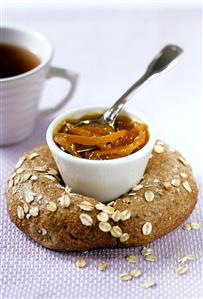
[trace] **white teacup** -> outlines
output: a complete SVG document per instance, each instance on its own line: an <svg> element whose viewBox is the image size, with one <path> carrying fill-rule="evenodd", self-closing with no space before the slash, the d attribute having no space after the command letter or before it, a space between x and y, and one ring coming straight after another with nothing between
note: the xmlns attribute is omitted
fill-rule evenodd
<svg viewBox="0 0 203 299"><path fill-rule="evenodd" d="M140 181L144 173L155 143L155 133L152 124L141 114L133 111L123 110L133 119L145 122L148 126L150 134L150 137L146 145L138 151L128 156L111 160L89 160L76 157L62 151L54 142L53 137L57 126L63 122L66 118L78 118L90 112L104 112L109 107L94 107L90 106L72 110L62 114L52 121L48 128L46 137L49 148L53 156L65 184L69 186L73 191L84 195L94 197L103 202L107 202L115 199L127 192L134 186L136 186Z"/></svg>
<svg viewBox="0 0 203 299"><path fill-rule="evenodd" d="M0 145L6 145L18 142L30 135L34 127L36 121L39 116L52 113L60 109L72 96L76 88L77 74L64 68L49 66L53 55L53 49L48 39L40 33L23 28L1 27L0 43L14 45L27 49L36 55L40 60L40 64L31 70L16 76L0 79ZM55 107L44 110L39 110L39 101L43 90L44 84L47 78L58 77L67 79L71 85L66 95Z"/></svg>

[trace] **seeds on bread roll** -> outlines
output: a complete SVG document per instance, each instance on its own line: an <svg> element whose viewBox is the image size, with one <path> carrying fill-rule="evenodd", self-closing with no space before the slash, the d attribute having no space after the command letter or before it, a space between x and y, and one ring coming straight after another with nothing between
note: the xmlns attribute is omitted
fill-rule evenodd
<svg viewBox="0 0 203 299"><path fill-rule="evenodd" d="M51 249L65 251L81 251L99 248L116 247L127 247L147 244L175 229L190 215L196 203L198 192L191 168L182 156L162 142L157 141L142 181L125 195L107 204L100 203L96 199L73 193L69 188L64 186L48 147L44 145L36 148L21 157L8 181L7 200L8 212L12 222L22 231L43 246Z"/></svg>

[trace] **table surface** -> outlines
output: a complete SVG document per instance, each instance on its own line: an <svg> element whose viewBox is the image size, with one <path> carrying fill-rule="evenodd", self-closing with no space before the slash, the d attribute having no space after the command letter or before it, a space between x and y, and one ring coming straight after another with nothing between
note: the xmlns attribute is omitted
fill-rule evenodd
<svg viewBox="0 0 203 299"><path fill-rule="evenodd" d="M47 35L55 46L55 55L53 59L53 65L66 67L79 73L80 77L78 88L73 98L63 110L78 106L90 104L104 104L109 105L117 98L134 82L141 76L151 58L166 44L173 43L180 45L184 50L184 54L176 68L152 81L141 90L127 106L144 113L154 122L158 136L182 152L192 166L200 190L199 201L202 200L202 167L200 139L201 112L201 13L198 5L188 7L169 5L106 5L80 6L60 4L59 6L35 6L30 4L4 6L2 12L3 24L13 24L24 25L40 31ZM17 298L124 298L203 298L203 237L202 230L186 232L180 227L175 231L150 245L158 259L156 263L150 263L140 259L139 266L143 273L140 278L127 282L120 282L118 274L134 269L136 265L127 263L124 259L126 254L139 254L140 248L98 250L82 253L62 253L50 251L37 245L18 230L8 219L4 195L7 178L20 155L39 144L44 143L46 129L53 116L39 120L31 137L16 145L0 148L0 182L1 186L0 249L0 299ZM42 100L42 106L53 104L65 93L65 82L54 81L48 82ZM185 275L177 276L175 272L177 266L177 258L187 254L193 254L197 257L196 261L188 263L189 269ZM199 202L187 222L203 223L203 210ZM76 269L75 262L78 257L85 257L89 265L84 269ZM142 287L142 281L151 280L156 282L156 287L147 290ZM100 261L108 262L107 271L100 273L97 268Z"/></svg>

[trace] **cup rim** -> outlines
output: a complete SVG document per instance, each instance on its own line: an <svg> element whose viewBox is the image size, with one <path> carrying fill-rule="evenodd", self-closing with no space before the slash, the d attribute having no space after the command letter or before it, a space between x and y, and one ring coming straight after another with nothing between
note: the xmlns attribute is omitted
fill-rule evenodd
<svg viewBox="0 0 203 299"><path fill-rule="evenodd" d="M50 62L53 56L54 50L53 51L53 46L49 39L43 34L35 30L22 26L13 26L7 25L9 26L2 26L1 29L1 33L3 29L4 30L11 30L16 31L22 34L27 34L31 36L33 36L39 39L40 39L47 44L50 49L50 55L42 61L40 62L41 63L31 70L18 75L6 78L0 78L0 83L13 81L16 80L33 75L36 72L40 71L46 65Z"/></svg>
<svg viewBox="0 0 203 299"><path fill-rule="evenodd" d="M56 127L61 121L69 116L74 113L79 112L87 111L88 109L96 111L105 110L109 107L102 105L99 106L90 105L86 106L75 108L61 114L52 121L49 125L47 129L46 135L46 139L49 149L55 154L61 158L71 161L77 164L101 165L99 166L106 165L123 164L140 158L153 148L156 140L155 135L155 130L150 121L141 113L137 111L136 112L131 109L123 109L122 111L133 116L134 116L135 120L137 118L146 123L149 129L150 137L148 141L145 146L138 151L125 157L121 157L116 159L104 160L93 160L83 159L64 152L57 146L53 140L53 132Z"/></svg>

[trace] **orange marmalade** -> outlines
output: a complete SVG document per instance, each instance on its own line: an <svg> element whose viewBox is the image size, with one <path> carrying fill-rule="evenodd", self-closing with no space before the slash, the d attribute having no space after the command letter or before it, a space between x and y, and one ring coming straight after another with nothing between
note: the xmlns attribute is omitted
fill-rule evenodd
<svg viewBox="0 0 203 299"><path fill-rule="evenodd" d="M134 120L125 114L119 114L115 122L114 129L108 125L95 124L79 126L75 126L79 121L87 119L98 119L102 114L96 113L94 114L87 114L79 119L67 119L57 126L54 136L54 141L60 149L67 153L80 158L95 160L109 160L124 157L134 153L141 149L149 141L149 133L148 126L142 122Z"/></svg>

